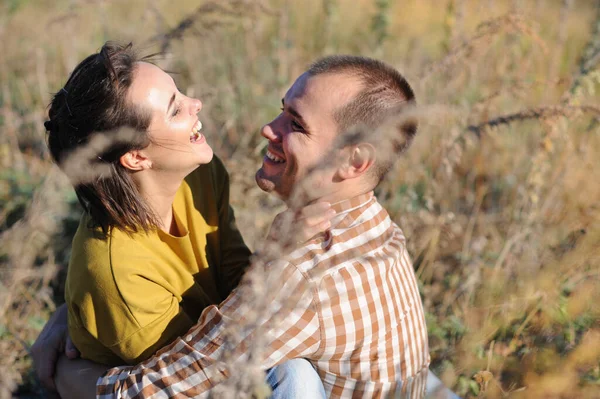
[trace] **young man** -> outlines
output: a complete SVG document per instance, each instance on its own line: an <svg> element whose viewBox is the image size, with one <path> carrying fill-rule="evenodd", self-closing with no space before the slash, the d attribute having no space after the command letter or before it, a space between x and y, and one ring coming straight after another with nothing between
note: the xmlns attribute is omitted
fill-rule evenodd
<svg viewBox="0 0 600 399"><path fill-rule="evenodd" d="M265 369L296 359L306 358L318 372L328 397L420 397L424 395L429 359L424 315L413 269L406 250L404 235L371 193L394 161L379 145L375 132L388 120L395 117L414 101L414 95L405 79L391 67L372 59L348 56L332 56L318 61L299 77L285 95L281 114L263 128L261 133L269 142L267 153L256 176L257 183L264 191L276 193L291 205L304 205L318 200L330 202L337 213L329 232L306 243L283 259L272 261L267 265L269 285L267 308L243 334L246 339L233 348L226 331L247 316L249 278L220 305L207 307L197 324L185 335L139 366L112 368L97 381L98 397L201 397L236 370L225 370L220 362L224 353L242 360L259 334L266 350L259 364ZM415 123L394 123L398 128L388 147L399 151L407 147L416 131ZM105 369L90 366L89 377L99 377ZM346 139L341 134L358 127L360 133Z"/></svg>

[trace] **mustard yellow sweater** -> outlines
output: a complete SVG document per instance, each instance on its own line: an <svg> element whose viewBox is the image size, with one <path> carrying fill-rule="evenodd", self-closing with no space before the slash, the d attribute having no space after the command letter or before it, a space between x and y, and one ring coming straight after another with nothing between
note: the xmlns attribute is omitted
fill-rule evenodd
<svg viewBox="0 0 600 399"><path fill-rule="evenodd" d="M176 195L173 207L175 220L182 236L176 237L160 231L130 235L115 229L104 239L97 229L89 228L89 217L84 215L74 238L65 291L70 336L84 358L112 366L126 363L133 364L144 360L178 336L182 335L195 323L206 306L222 302L238 283L248 263L250 253L236 227L233 211L229 204L229 183L227 173L221 161L215 157L211 163L200 167L186 178Z"/></svg>

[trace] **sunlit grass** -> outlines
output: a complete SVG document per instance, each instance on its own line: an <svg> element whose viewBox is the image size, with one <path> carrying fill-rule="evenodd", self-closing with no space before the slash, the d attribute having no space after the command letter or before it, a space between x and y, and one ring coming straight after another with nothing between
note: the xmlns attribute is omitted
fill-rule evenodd
<svg viewBox="0 0 600 399"><path fill-rule="evenodd" d="M424 120L413 145L378 190L379 198L405 232L421 285L428 323L433 370L460 395L498 397L508 393L517 397L593 397L600 383L599 315L600 287L600 134L596 114L577 111L515 119L493 128L483 127L477 136L470 128L502 116L523 113L542 106L596 105L600 78L596 68L584 76L579 90L571 93L585 48L591 42L600 47L600 35L591 36L600 16L592 2L578 1L569 9L560 1L452 1L390 1L386 8L373 1L330 0L245 2L230 0L198 15L180 39L172 40L161 65L174 72L179 89L203 100L202 120L209 141L226 163L232 178L232 200L240 227L251 247L260 244L279 201L267 197L255 186L253 177L264 142L257 130L277 114L281 96L306 65L323 54L350 53L378 57L398 67L413 85L420 105L442 107ZM8 397L17 389L35 396L41 393L32 376L26 351L62 294L60 272L68 261L69 241L78 220L78 209L68 185L52 191L36 209L43 217L26 219L34 194L47 178L50 163L42 124L51 94L60 88L77 62L109 39L131 40L153 51L160 47L162 34L172 31L200 5L195 1L11 1L0 4L0 240L0 343L0 398ZM26 248L8 248L19 229L30 233ZM14 259L13 253L28 253L29 258ZM382 42L375 39L384 30Z"/></svg>

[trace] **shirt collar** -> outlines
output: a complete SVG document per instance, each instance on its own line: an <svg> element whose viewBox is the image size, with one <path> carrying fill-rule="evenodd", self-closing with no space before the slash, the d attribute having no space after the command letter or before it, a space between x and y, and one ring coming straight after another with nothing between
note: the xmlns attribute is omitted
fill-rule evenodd
<svg viewBox="0 0 600 399"><path fill-rule="evenodd" d="M346 229L351 227L354 222L362 213L362 208L374 201L376 201L373 191L372 191L344 200L332 204L330 207L336 211L336 215L331 221L331 228L326 231L319 234L310 241L324 243L327 250L333 241L332 230L337 229Z"/></svg>
<svg viewBox="0 0 600 399"><path fill-rule="evenodd" d="M360 207L369 201L374 197L374 191L369 191L371 192L366 193L347 199L331 204L331 208L335 210L339 214L347 212Z"/></svg>
<svg viewBox="0 0 600 399"><path fill-rule="evenodd" d="M332 204L330 207L336 211L336 215L332 221L332 228L348 228L361 212L352 212L361 208L375 199L373 191L369 192Z"/></svg>

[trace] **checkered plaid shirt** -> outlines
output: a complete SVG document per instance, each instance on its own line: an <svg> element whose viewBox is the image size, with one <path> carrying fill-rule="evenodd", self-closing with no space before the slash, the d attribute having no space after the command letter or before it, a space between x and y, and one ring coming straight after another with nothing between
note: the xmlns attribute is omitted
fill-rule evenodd
<svg viewBox="0 0 600 399"><path fill-rule="evenodd" d="M422 305L413 268L406 249L404 235L371 192L333 205L338 214L328 235L314 240L291 254L286 261L271 262L267 268L283 272L276 279L278 287L265 294L272 300L258 321L241 333L240 343L235 350L237 361L244 361L249 346L257 338L267 345L261 365L265 370L292 358L306 358L313 364L321 378L328 397L339 398L423 397L429 362L427 335ZM206 308L198 323L183 336L138 366L113 368L97 381L98 398L131 398L204 397L210 389L230 375L221 361L232 347L228 340L227 327L242 325L253 305L242 295L249 282L245 281L220 305ZM292 296L291 305L280 305Z"/></svg>

